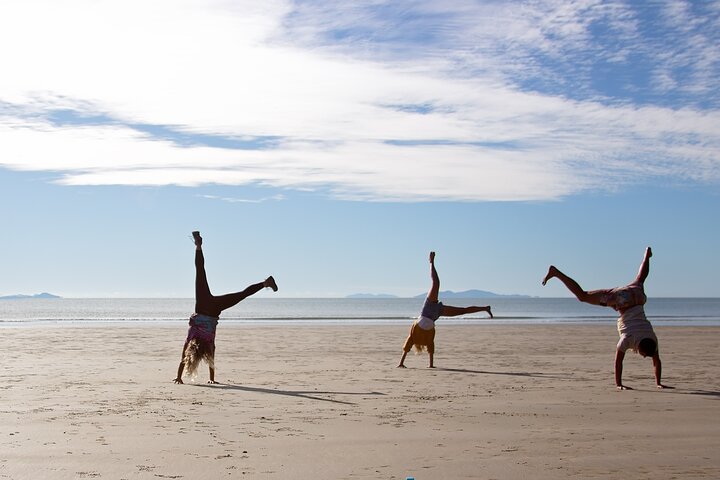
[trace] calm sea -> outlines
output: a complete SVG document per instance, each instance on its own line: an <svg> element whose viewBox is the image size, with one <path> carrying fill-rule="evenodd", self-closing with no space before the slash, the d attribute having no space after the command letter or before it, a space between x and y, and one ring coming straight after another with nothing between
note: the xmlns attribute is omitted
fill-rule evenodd
<svg viewBox="0 0 720 480"><path fill-rule="evenodd" d="M0 300L0 327L51 324L96 324L101 323L128 324L186 323L194 304L193 299L38 299ZM336 324L408 324L417 316L423 299L327 299L288 299L251 298L222 313L221 321L245 324L308 324L313 325ZM491 304L496 319L490 321L486 314L482 313L453 318L443 318L441 322L449 324L478 324L483 323L506 324L615 323L616 315L612 309L585 305L572 298L487 298L483 299L447 299L446 304L459 306ZM720 298L651 298L646 305L646 312L653 325L694 326L720 326Z"/></svg>

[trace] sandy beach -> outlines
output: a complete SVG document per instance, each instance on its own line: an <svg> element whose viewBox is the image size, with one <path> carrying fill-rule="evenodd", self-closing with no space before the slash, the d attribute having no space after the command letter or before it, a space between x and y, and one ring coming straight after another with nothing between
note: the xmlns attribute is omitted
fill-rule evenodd
<svg viewBox="0 0 720 480"><path fill-rule="evenodd" d="M720 479L720 327L658 327L665 382L675 390L655 390L651 361L632 354L626 358L624 380L635 391L615 391L612 370L616 333L613 326L506 326L500 325L438 326L435 369L427 369L427 355L408 355L407 369L396 369L408 326L254 326L220 324L217 340L217 385L208 385L205 365L195 383L172 384L187 327L177 325L93 326L37 326L0 329L6 350L0 377L0 479L106 478L115 479L277 478L290 479L425 479L690 478Z"/></svg>

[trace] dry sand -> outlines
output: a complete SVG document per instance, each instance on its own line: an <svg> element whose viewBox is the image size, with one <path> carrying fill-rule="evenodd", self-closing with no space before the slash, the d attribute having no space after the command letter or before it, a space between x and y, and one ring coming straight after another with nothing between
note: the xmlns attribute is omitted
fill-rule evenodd
<svg viewBox="0 0 720 480"><path fill-rule="evenodd" d="M720 478L720 327L658 328L666 382L676 390L655 391L651 361L632 354L625 359L625 382L637 390L620 392L614 389L612 366L617 335L612 326L506 326L498 325L438 326L435 370L427 369L427 355L408 355L407 369L395 369L409 326L254 326L220 324L217 341L217 379L223 384L208 386L205 366L195 384L172 384L187 327L175 325L18 327L0 329L5 355L0 372L0 478L25 479L105 478L112 479L282 478L287 479L467 479L650 478L657 479Z"/></svg>

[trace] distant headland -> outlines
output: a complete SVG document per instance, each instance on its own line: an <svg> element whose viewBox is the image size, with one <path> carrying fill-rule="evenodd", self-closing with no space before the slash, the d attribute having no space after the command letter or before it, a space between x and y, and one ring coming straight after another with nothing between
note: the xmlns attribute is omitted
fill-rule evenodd
<svg viewBox="0 0 720 480"><path fill-rule="evenodd" d="M45 292L37 294L31 295L26 295L20 294L5 296L0 296L0 300L9 300L32 299L58 299L62 297Z"/></svg>
<svg viewBox="0 0 720 480"><path fill-rule="evenodd" d="M469 290L457 292L448 290L440 292L439 295L440 299L445 298L532 298L531 296L518 294L499 294L488 291L478 290L472 289L474 290ZM366 298L401 298L394 295L388 294L379 294L359 293L346 296L345 298L363 299ZM422 293L411 298L424 298L428 293Z"/></svg>

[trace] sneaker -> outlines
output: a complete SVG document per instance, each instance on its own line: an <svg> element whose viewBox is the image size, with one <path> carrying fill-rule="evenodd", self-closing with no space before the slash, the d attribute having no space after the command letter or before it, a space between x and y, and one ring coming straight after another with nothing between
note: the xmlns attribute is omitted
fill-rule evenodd
<svg viewBox="0 0 720 480"><path fill-rule="evenodd" d="M193 231L192 234L193 239L196 246L202 245L202 238L199 231Z"/></svg>
<svg viewBox="0 0 720 480"><path fill-rule="evenodd" d="M266 287L267 286L268 286L275 292L279 291L278 290L278 287L273 277L271 276L265 280Z"/></svg>

